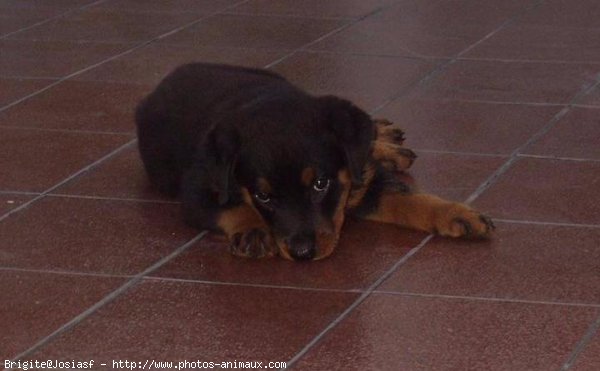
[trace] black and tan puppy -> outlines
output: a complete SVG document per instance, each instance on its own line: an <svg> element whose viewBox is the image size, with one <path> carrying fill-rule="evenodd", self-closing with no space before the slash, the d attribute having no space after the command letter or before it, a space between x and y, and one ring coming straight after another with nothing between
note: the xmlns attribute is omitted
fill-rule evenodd
<svg viewBox="0 0 600 371"><path fill-rule="evenodd" d="M277 74L262 70L199 63L182 66L165 78L154 91L140 103L136 113L140 152L150 180L160 191L182 199L185 220L195 228L221 230L230 238L232 254L251 257L279 255L294 260L321 259L331 254L336 246L346 214L454 237L486 237L494 227L490 220L463 204L449 202L433 196L412 191L395 176L396 172L409 168L415 156L411 151L401 147L404 135L386 122L372 120L369 115L346 100L330 96L314 97L302 91Z"/></svg>

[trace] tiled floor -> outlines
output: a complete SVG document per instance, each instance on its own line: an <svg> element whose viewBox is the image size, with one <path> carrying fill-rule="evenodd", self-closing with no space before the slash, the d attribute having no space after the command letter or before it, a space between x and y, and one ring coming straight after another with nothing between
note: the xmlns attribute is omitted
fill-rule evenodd
<svg viewBox="0 0 600 371"><path fill-rule="evenodd" d="M298 370L600 370L600 5L597 0L245 0L52 0L0 0L0 360L95 360L94 369L115 369L113 361L191 361L281 361ZM348 221L337 252L325 261L301 264L281 260L249 261L229 256L223 237L200 234L182 224L178 204L155 193L148 185L136 151L132 113L135 103L173 67L188 61L209 61L272 68L311 92L345 95L375 115L393 120L407 131L408 142L420 155L411 173L423 189L457 200L468 200L497 219L498 233L488 242L455 241L368 222Z"/></svg>

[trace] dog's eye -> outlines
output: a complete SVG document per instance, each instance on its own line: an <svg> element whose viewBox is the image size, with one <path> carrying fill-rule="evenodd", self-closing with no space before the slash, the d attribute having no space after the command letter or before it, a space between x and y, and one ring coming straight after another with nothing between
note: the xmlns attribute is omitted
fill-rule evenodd
<svg viewBox="0 0 600 371"><path fill-rule="evenodd" d="M268 194L264 192L256 192L254 195L254 196L259 202L263 203L267 203L271 200L269 194Z"/></svg>
<svg viewBox="0 0 600 371"><path fill-rule="evenodd" d="M326 178L322 177L316 180L313 185L313 189L318 192L323 192L327 190L329 186L330 182L330 180Z"/></svg>

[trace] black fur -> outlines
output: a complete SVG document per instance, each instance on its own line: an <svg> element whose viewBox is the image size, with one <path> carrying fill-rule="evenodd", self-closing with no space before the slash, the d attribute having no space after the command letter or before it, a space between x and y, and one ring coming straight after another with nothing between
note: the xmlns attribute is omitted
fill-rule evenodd
<svg viewBox="0 0 600 371"><path fill-rule="evenodd" d="M378 209L381 195L384 193L395 193L408 194L412 192L410 186L399 178L395 172L391 172L382 164L378 163L374 163L371 165L375 167L375 173L368 187L368 192L366 192L361 200L360 204L356 207L348 210L349 214L361 218L366 216L374 212Z"/></svg>
<svg viewBox="0 0 600 371"><path fill-rule="evenodd" d="M242 187L252 194L257 191L257 177L267 178L273 189L273 200L268 206L252 201L277 236L284 238L314 234L315 225L320 219L332 217L340 196L340 186L337 182L337 172L347 167L355 183L361 183L361 172L369 156L370 147L375 134L373 123L367 114L347 101L336 97L314 97L300 90L278 75L267 71L229 66L196 63L182 66L165 78L153 92L139 104L136 114L140 153L150 179L159 190L172 196L181 195L186 221L197 228L216 228L216 219L219 212L243 203ZM319 175L331 179L331 186L324 199L315 201L310 189L300 182L300 174L307 165L316 168Z"/></svg>

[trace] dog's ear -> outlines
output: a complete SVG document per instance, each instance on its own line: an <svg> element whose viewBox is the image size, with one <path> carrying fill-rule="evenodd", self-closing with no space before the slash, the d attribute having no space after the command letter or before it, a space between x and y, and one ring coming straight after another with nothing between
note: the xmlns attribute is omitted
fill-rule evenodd
<svg viewBox="0 0 600 371"><path fill-rule="evenodd" d="M239 141L236 131L231 127L224 126L214 128L208 135L204 146L205 152L205 160L210 168L208 172L212 178L211 181L213 190L217 192L218 196L218 201L220 205L226 204L229 200L230 187L235 183L234 169L236 164L239 147Z"/></svg>
<svg viewBox="0 0 600 371"><path fill-rule="evenodd" d="M325 113L326 123L343 150L350 173L354 184L358 185L362 184L362 173L371 153L372 142L375 138L375 127L370 116L365 112L347 100L332 96L324 96L318 98Z"/></svg>

